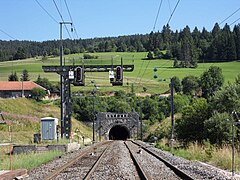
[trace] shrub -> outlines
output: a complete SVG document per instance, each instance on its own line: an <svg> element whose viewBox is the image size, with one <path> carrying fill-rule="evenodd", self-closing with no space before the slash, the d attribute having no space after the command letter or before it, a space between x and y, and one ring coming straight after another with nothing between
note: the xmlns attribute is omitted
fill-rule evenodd
<svg viewBox="0 0 240 180"><path fill-rule="evenodd" d="M46 95L46 91L42 89L38 88L33 88L31 92L32 96L32 98L36 99L38 101L45 97Z"/></svg>

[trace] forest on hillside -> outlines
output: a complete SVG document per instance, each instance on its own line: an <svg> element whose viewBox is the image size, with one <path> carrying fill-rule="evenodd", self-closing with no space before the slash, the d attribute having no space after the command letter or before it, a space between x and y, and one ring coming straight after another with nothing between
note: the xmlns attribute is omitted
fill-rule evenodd
<svg viewBox="0 0 240 180"><path fill-rule="evenodd" d="M179 60L181 61L184 67L193 66L198 62L217 61L231 61L240 59L240 24L234 26L232 30L227 23L222 29L217 22L211 31L207 31L204 27L201 31L196 27L192 30L187 26L181 30L173 32L169 25L163 26L162 31L154 32L143 35L141 34L124 36L86 39L81 39L75 40L67 39L63 41L64 47L64 54L70 54L86 52L148 52L152 53L152 58L160 59L161 58ZM22 59L40 56L59 56L59 40L51 40L42 42L28 41L20 41L16 40L12 41L4 41L0 40L0 61L4 61Z"/></svg>

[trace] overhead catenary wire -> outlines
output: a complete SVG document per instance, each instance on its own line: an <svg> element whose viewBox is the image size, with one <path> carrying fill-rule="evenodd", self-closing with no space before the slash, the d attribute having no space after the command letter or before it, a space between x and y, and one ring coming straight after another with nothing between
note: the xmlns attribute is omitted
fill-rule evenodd
<svg viewBox="0 0 240 180"><path fill-rule="evenodd" d="M153 31L155 31L156 24L159 16L160 10L162 6L163 0L161 0L159 6L155 20L153 28ZM138 83L139 84L140 84L143 77L146 71L146 70L148 67L150 63L150 60L149 60L146 67L145 66L145 70L144 70L142 75ZM141 68L139 71L139 76L142 69L142 65Z"/></svg>
<svg viewBox="0 0 240 180"><path fill-rule="evenodd" d="M170 22L173 16L173 15L175 12L179 4L180 0L178 0L175 6L173 11L172 12L167 23L169 25ZM150 63L150 59L140 79L139 84L140 84L142 79L146 72L146 70L148 67ZM160 7L161 7L162 0L161 1L159 8ZM159 15L159 12L158 13ZM158 15L157 16L158 18Z"/></svg>
<svg viewBox="0 0 240 180"><path fill-rule="evenodd" d="M230 15L219 23L219 25L220 25L230 18L231 17L240 10L240 8L239 8ZM234 21L233 23L235 23Z"/></svg>
<svg viewBox="0 0 240 180"><path fill-rule="evenodd" d="M160 11L163 1L164 0L161 0L159 6L155 20L153 28L153 31L155 31L155 27L159 16ZM149 65L151 60L149 60L146 67L145 68L141 77L138 83L139 84L140 84L143 77L146 72L147 69ZM141 68L140 71L138 72L141 72Z"/></svg>
<svg viewBox="0 0 240 180"><path fill-rule="evenodd" d="M168 3L170 14L172 13L171 5L169 0L168 1Z"/></svg>
<svg viewBox="0 0 240 180"><path fill-rule="evenodd" d="M232 16L237 12L240 10L240 8L238 8L238 9L231 14L231 15L226 18L220 23L219 24L219 25L226 21L228 19ZM228 25L230 26L231 26L236 23L236 22L240 20L240 18L237 19L230 24ZM214 37L212 41L216 40L221 34L222 33L218 34ZM214 63L214 61L213 61L210 66L211 67ZM227 25L229 24L225 24Z"/></svg>
<svg viewBox="0 0 240 180"><path fill-rule="evenodd" d="M148 63L144 70L144 71L138 83L140 85L141 82L143 77L144 76L149 65L151 60L148 60Z"/></svg>
<svg viewBox="0 0 240 180"><path fill-rule="evenodd" d="M170 60L166 61L162 66L158 67L161 68L163 67L171 61L172 60ZM161 72L157 75L163 74L166 70L167 72L167 67L165 70L161 70Z"/></svg>
<svg viewBox="0 0 240 180"><path fill-rule="evenodd" d="M143 66L144 61L142 61L139 71L137 75L136 80L137 80L141 72L141 70Z"/></svg>
<svg viewBox="0 0 240 180"><path fill-rule="evenodd" d="M38 5L43 9L54 22L58 23L58 22L46 9L42 6L38 0L35 0Z"/></svg>
<svg viewBox="0 0 240 180"><path fill-rule="evenodd" d="M1 32L10 38L14 40L18 40L17 39L10 35L6 32L4 30L0 29Z"/></svg>
<svg viewBox="0 0 240 180"><path fill-rule="evenodd" d="M55 6L60 16L63 23L65 22L61 13L55 1L56 0L53 0ZM70 38L71 40L72 38L68 29L65 23L64 26Z"/></svg>
<svg viewBox="0 0 240 180"><path fill-rule="evenodd" d="M174 13L176 9L179 4L180 0L178 0L177 4L175 6L173 11L170 16L168 21L167 24L169 24Z"/></svg>
<svg viewBox="0 0 240 180"><path fill-rule="evenodd" d="M240 18L238 18L238 19L231 23L230 26L231 26L236 23L236 22L240 20Z"/></svg>
<svg viewBox="0 0 240 180"><path fill-rule="evenodd" d="M163 68L169 63L173 60L170 59L169 60L165 60L167 61L165 62L160 66L159 67L155 67L155 68L159 69L158 68L162 69ZM159 75L168 70L168 68L164 68L166 69L161 70L159 74L156 75ZM148 73L145 74L148 75L152 72L148 72Z"/></svg>
<svg viewBox="0 0 240 180"><path fill-rule="evenodd" d="M71 21L73 24L74 31L78 39L79 37L77 31L72 18L68 5L66 0L64 0L65 4L66 7Z"/></svg>
<svg viewBox="0 0 240 180"><path fill-rule="evenodd" d="M163 0L161 0L161 1L159 5L159 6L155 20L153 28L153 31L155 31L156 24L159 16L160 11L162 4Z"/></svg>

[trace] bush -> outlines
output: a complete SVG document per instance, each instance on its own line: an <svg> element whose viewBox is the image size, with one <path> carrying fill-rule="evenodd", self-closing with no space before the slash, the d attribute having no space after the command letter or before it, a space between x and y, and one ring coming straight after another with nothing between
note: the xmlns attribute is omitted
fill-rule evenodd
<svg viewBox="0 0 240 180"><path fill-rule="evenodd" d="M154 56L152 52L150 50L147 55L147 59L150 60L154 59Z"/></svg>
<svg viewBox="0 0 240 180"><path fill-rule="evenodd" d="M33 88L31 92L32 96L32 98L36 99L38 101L45 97L47 93L46 92L45 90L38 88Z"/></svg>
<svg viewBox="0 0 240 180"><path fill-rule="evenodd" d="M83 57L85 59L98 59L98 56L94 56L89 54L84 54Z"/></svg>

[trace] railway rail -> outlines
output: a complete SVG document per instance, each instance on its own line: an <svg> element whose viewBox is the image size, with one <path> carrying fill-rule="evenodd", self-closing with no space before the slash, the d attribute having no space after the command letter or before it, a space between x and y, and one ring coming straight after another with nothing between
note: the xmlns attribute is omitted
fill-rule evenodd
<svg viewBox="0 0 240 180"><path fill-rule="evenodd" d="M84 178L85 179L87 180L90 179L90 178L92 174L95 170L99 164L106 153L108 148L110 147L108 146L109 147L105 148L103 152L99 157L92 167L89 171Z"/></svg>
<svg viewBox="0 0 240 180"><path fill-rule="evenodd" d="M105 141L105 142L98 144L96 144L91 147L85 151L79 154L79 156L78 156L73 159L72 159L56 170L51 173L51 174L44 178L45 180L58 179L58 176L62 174L71 174L75 174L71 171L73 170L68 170L73 166L77 166L81 160L85 158L86 159L90 160L91 162L88 162L89 167L89 171L88 171L83 179L88 179L89 176L92 172L98 163L101 159L101 158L104 154L111 143L111 141ZM91 163L92 161L94 162L93 165ZM97 159L96 161L94 160Z"/></svg>
<svg viewBox="0 0 240 180"><path fill-rule="evenodd" d="M112 142L107 143L96 145L85 152L80 154L79 156L68 162L46 177L45 180L58 179L72 179L81 177L83 179L99 179L98 174L98 169L105 169L100 166L106 166L106 163L102 162L104 158L111 157L112 149L116 147L116 143L124 143L126 149L129 154L128 160L132 162L132 166L134 170L134 179L148 180L157 179L161 178L155 175L160 172L157 171L163 171L159 174L169 174L165 177L171 177L171 179L194 179L175 167L144 147L137 143L133 141L118 141ZM162 165L156 165L159 163L155 162L155 173L153 169L149 172L149 169L146 168L148 161L144 160L145 164L140 158L145 159L147 156L151 156L160 160L168 167L175 172L174 173L170 172L170 171L166 173L167 169ZM107 179L113 176L113 172L105 175ZM84 159L89 159L84 163L80 163ZM143 150L146 155L142 156L143 152ZM85 169L84 172L81 170L79 169ZM114 164L115 166L118 162ZM116 174L115 174L117 176L121 176Z"/></svg>
<svg viewBox="0 0 240 180"><path fill-rule="evenodd" d="M145 180L160 179L191 179L232 179L218 174L220 172L215 172L210 169L208 171L202 167L193 165L192 162L183 159L177 162L175 161L178 157L172 156L174 155L165 156L156 149L143 142L129 140L127 141L106 141L95 144L80 151L78 155L70 159L65 160L61 162L61 166L57 166L50 171L47 166L42 167L42 171L48 169L49 172L39 176L37 175L42 173L39 171L35 171L34 174L30 175L28 179L43 179L47 180L54 179L60 180L61 179L95 179L99 180L112 179L141 179Z"/></svg>
<svg viewBox="0 0 240 180"><path fill-rule="evenodd" d="M156 158L162 162L169 168L180 178L186 180L193 180L195 179L188 174L184 172L180 169L169 162L159 155L155 153L146 147L145 147L140 144L136 142L131 140L132 141L128 141L130 142L136 145L137 145L138 149L139 148L141 149L138 151L142 151L143 150L150 155ZM144 175L145 173L144 179L152 179L152 178L147 172L142 169L144 168L140 168L143 173ZM130 150L129 144L128 146L126 142L125 143L131 154L133 154L132 150ZM141 166L138 162L138 165L136 166Z"/></svg>
<svg viewBox="0 0 240 180"><path fill-rule="evenodd" d="M148 172L146 172L140 164L139 161L138 161L130 147L128 146L126 142L124 142L124 143L129 151L131 157L135 165L139 175L140 179L145 180L152 180L152 177L150 176Z"/></svg>

